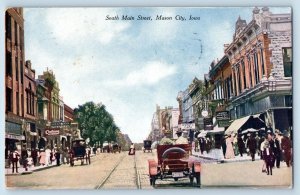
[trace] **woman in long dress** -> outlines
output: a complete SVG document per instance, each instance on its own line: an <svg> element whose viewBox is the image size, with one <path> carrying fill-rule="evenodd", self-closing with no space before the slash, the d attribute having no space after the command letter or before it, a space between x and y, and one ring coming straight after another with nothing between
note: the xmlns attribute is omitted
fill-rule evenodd
<svg viewBox="0 0 300 195"><path fill-rule="evenodd" d="M228 159L235 158L235 156L232 141L233 143L233 139L232 135L229 135L227 139L226 140L226 151L225 158Z"/></svg>
<svg viewBox="0 0 300 195"><path fill-rule="evenodd" d="M46 155L44 150L41 150L39 154L40 161L39 162L40 164L44 166L45 164L45 159Z"/></svg>

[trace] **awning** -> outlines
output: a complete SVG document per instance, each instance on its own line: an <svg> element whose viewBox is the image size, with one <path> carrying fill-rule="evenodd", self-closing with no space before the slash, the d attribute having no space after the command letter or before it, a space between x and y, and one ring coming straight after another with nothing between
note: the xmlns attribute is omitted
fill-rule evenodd
<svg viewBox="0 0 300 195"><path fill-rule="evenodd" d="M247 122L251 115L249 116L247 116L236 120L231 123L231 124L225 132L225 134L228 134L237 133L237 132L240 128L241 126Z"/></svg>

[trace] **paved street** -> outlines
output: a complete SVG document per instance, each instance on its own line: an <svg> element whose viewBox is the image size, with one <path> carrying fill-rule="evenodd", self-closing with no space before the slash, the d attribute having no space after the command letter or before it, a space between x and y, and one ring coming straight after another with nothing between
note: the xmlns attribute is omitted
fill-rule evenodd
<svg viewBox="0 0 300 195"><path fill-rule="evenodd" d="M74 168L67 165L59 166L25 175L12 175L6 177L7 187L12 188L50 189L139 189L154 189L150 185L148 173L148 159L156 159L156 152L150 153L144 153L141 151L137 151L136 156L128 156L126 152L111 154L103 153L93 157L91 165L80 165L80 161L76 162ZM223 187L240 186L248 187L259 186L272 187L270 186L285 187L290 186L292 181L292 168L288 168L283 163L281 169L273 169L273 176L269 176L261 172L262 161L255 161L235 162L219 164L205 160L202 166L201 183L201 188L221 186ZM189 186L189 179L180 179L176 182L171 179L169 180L157 180L155 188L159 189L164 188L197 188L197 185Z"/></svg>

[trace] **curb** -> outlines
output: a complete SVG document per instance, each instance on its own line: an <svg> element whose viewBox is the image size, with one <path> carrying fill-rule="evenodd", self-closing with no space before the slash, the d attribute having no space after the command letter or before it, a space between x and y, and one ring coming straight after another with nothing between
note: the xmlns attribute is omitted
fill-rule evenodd
<svg viewBox="0 0 300 195"><path fill-rule="evenodd" d="M210 157L203 156L199 155L192 155L199 158L203 158L203 159L216 161L218 164L224 163L228 163L241 162L248 161L252 161L252 159L245 159L231 160L217 159ZM261 159L255 159L255 161L259 161Z"/></svg>

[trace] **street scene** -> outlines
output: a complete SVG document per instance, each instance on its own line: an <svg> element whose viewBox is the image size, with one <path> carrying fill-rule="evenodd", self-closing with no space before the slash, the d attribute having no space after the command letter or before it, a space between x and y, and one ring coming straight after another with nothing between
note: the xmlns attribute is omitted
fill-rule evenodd
<svg viewBox="0 0 300 195"><path fill-rule="evenodd" d="M293 67L292 22L291 7L174 8L27 8L8 8L5 14L5 134L5 176L7 189L188 189L227 188L284 188L289 189L293 187L293 94L292 89Z"/></svg>

